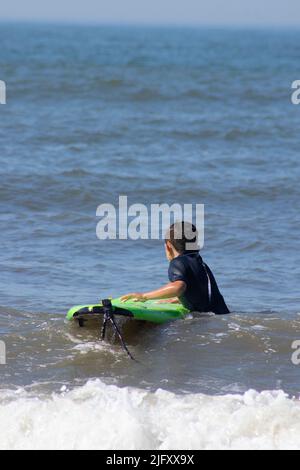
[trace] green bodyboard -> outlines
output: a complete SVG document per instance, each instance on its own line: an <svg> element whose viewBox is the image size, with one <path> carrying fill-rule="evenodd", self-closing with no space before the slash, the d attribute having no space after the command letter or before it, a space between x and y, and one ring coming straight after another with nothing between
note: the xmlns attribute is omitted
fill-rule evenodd
<svg viewBox="0 0 300 470"><path fill-rule="evenodd" d="M158 301L136 302L131 301L121 302L120 299L113 299L112 302L114 313L116 315L131 317L136 320L141 320L159 324L161 324L183 318L190 312L182 304L160 303ZM102 304L96 304L98 305L78 306L71 308L66 316L69 321L81 318L86 319L103 315L103 309Z"/></svg>

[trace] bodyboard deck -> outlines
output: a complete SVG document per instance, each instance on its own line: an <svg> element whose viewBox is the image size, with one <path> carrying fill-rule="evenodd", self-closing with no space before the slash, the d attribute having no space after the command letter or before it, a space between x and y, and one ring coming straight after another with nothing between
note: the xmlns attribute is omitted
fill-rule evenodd
<svg viewBox="0 0 300 470"><path fill-rule="evenodd" d="M136 302L131 301L123 302L119 299L113 299L112 301L113 311L114 315L133 318L133 319L147 321L154 323L161 324L171 321L184 318L189 312L184 306L180 304L162 303L158 301ZM103 305L100 303L96 305L76 306L70 309L67 315L68 320L80 320L85 321L91 318L103 317L104 312Z"/></svg>

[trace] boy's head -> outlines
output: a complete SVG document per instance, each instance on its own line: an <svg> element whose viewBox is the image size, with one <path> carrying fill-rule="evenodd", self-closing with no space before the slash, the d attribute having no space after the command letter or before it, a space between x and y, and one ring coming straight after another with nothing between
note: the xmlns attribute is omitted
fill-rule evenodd
<svg viewBox="0 0 300 470"><path fill-rule="evenodd" d="M198 243L198 233L196 227L192 223L186 222L175 222L169 229L166 235L165 241L167 258L171 260L182 254L186 252L191 251L199 250Z"/></svg>

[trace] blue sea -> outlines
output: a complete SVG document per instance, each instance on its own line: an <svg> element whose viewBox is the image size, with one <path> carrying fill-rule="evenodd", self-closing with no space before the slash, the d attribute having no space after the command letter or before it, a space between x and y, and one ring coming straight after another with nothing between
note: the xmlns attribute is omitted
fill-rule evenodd
<svg viewBox="0 0 300 470"><path fill-rule="evenodd" d="M300 448L299 366L292 363L292 343L300 339L299 154L300 106L291 104L292 82L299 79L300 30L63 25L1 23L0 28L0 77L7 85L7 104L0 106L0 244L0 339L6 343L7 365L0 365L0 431L0 448L156 448ZM123 326L124 337L139 362L129 362L117 341L99 342L99 326L83 329L65 321L66 311L75 304L94 304L104 298L153 289L166 282L168 266L162 240L100 240L96 237L97 207L105 202L117 206L120 195L127 195L129 204L205 204L205 243L201 254L212 270L232 314L225 317L195 317L158 327L130 322Z"/></svg>

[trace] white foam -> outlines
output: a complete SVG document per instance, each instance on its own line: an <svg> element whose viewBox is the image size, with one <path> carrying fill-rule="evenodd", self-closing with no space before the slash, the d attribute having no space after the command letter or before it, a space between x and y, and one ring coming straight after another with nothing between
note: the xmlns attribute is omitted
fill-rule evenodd
<svg viewBox="0 0 300 470"><path fill-rule="evenodd" d="M106 344L107 343L97 342L87 342L78 344L71 349L78 351L82 354L86 354L92 351L104 351L107 349Z"/></svg>
<svg viewBox="0 0 300 470"><path fill-rule="evenodd" d="M249 391L243 395L230 395L215 397L199 394L179 396L162 390L153 393L131 388L120 388L103 384L99 379L69 392L55 394L49 399L30 396L26 391L10 392L0 392L0 449L7 449L191 449L300 449L300 402L290 399L282 392L262 392Z"/></svg>

